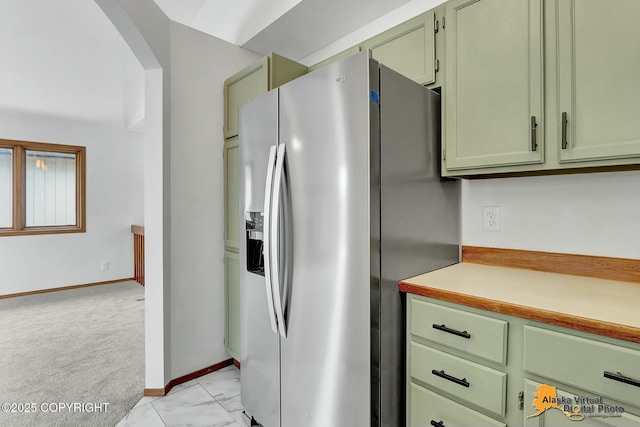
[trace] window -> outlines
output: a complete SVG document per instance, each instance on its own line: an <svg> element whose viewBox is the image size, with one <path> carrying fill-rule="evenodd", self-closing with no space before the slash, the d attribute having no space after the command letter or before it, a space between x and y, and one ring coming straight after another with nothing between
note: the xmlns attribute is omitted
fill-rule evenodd
<svg viewBox="0 0 640 427"><path fill-rule="evenodd" d="M7 140L0 139L0 236L15 235L85 232L85 147Z"/></svg>

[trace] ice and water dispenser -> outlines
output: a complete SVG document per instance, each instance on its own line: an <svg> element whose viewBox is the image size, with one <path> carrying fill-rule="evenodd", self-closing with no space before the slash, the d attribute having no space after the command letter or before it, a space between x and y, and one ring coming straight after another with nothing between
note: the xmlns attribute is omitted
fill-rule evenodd
<svg viewBox="0 0 640 427"><path fill-rule="evenodd" d="M263 235L263 221L264 217L262 212L245 212L245 225L247 257L247 271L264 276Z"/></svg>

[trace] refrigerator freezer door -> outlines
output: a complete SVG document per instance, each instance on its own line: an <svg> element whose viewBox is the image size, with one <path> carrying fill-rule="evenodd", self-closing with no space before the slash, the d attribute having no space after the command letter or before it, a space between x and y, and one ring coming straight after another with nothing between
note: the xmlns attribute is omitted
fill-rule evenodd
<svg viewBox="0 0 640 427"><path fill-rule="evenodd" d="M264 209L267 169L270 147L277 144L278 134L277 122L278 118L278 101L277 92L270 92L240 107L239 148L240 157L239 162L240 211L242 228L240 232L240 245L241 339L241 403L248 413L260 421L264 427L280 427L279 352L279 339L277 334L272 331L265 277L247 271L247 252L244 212L260 212Z"/></svg>
<svg viewBox="0 0 640 427"><path fill-rule="evenodd" d="M293 255L292 280L286 311L287 323L287 338L281 338L281 427L370 426L371 408L370 388L371 378L370 347L370 223L369 219L370 163L370 129L369 112L371 102L368 55L361 54L311 73L280 88L280 142L286 144L292 224Z"/></svg>

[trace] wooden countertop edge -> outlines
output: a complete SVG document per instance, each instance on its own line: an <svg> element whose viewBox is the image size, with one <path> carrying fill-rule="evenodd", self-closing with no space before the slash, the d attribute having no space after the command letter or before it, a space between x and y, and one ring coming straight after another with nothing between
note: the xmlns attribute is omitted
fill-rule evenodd
<svg viewBox="0 0 640 427"><path fill-rule="evenodd" d="M398 286L400 291L485 310L535 321L582 331L632 342L640 343L640 328L570 315L565 313L561 313L495 300L419 285L401 281Z"/></svg>

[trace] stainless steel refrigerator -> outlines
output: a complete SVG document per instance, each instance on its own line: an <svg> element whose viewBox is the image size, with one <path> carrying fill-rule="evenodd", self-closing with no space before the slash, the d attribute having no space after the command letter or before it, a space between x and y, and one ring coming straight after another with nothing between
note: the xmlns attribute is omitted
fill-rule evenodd
<svg viewBox="0 0 640 427"><path fill-rule="evenodd" d="M240 107L239 168L241 231L240 259L241 327L241 400L247 414L265 427L318 427L403 426L405 417L405 339L404 299L397 289L398 280L459 262L459 182L440 179L440 96L372 60L369 52L363 52L298 78Z"/></svg>

